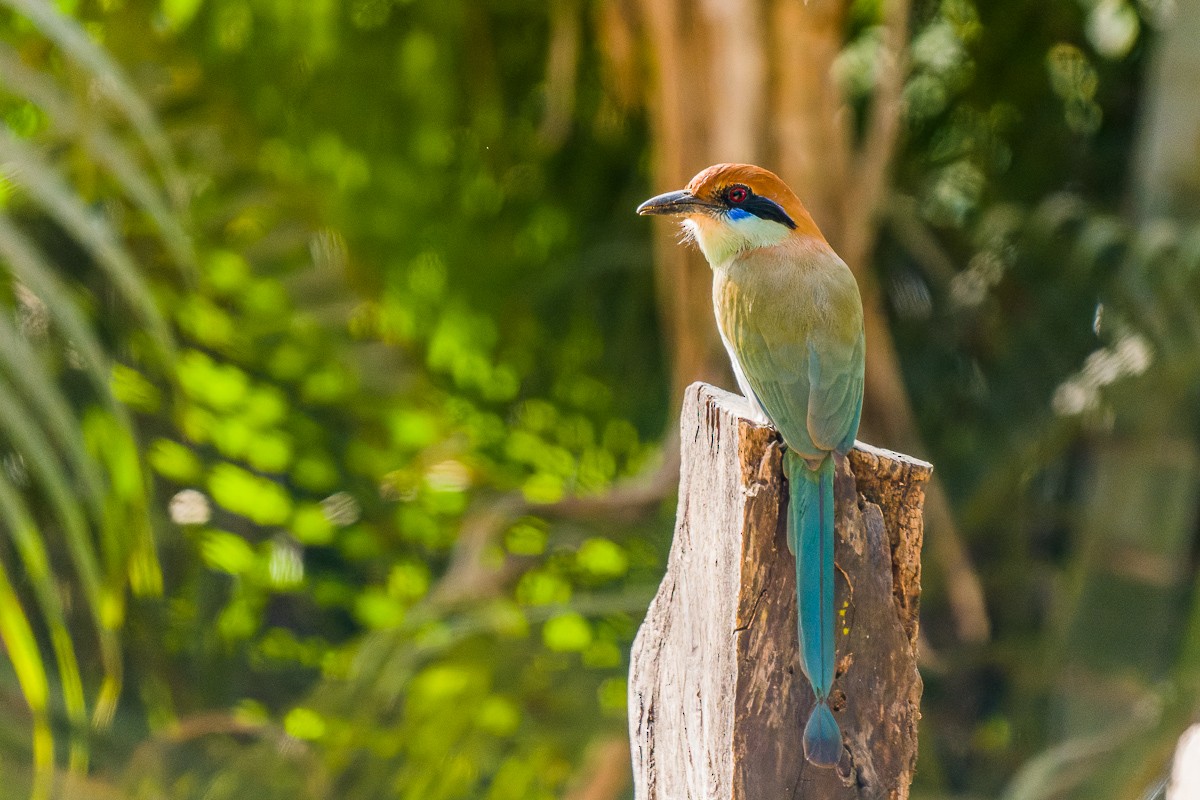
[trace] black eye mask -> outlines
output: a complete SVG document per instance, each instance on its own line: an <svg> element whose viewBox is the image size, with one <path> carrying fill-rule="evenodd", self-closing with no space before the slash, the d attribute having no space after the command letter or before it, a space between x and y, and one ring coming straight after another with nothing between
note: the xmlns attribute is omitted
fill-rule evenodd
<svg viewBox="0 0 1200 800"><path fill-rule="evenodd" d="M732 213L740 211L752 214L762 219L777 222L786 226L790 229L796 229L796 224L778 203L766 197L754 194L750 194L742 203L734 203L726 199L726 204L731 208L731 214L735 219L737 215Z"/></svg>

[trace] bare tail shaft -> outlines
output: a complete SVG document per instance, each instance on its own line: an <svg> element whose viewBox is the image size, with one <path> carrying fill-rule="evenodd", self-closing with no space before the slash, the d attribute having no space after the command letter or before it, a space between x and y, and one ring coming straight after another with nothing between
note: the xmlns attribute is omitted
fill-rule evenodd
<svg viewBox="0 0 1200 800"><path fill-rule="evenodd" d="M790 495L788 526L789 543L796 559L798 603L798 619L801 665L812 686L817 701L804 730L803 742L806 759L816 764L833 765L840 760L842 749L841 732L827 704L835 672L834 548L834 461L831 454L816 470L810 469L804 460L789 450L785 454L785 468L789 479Z"/></svg>

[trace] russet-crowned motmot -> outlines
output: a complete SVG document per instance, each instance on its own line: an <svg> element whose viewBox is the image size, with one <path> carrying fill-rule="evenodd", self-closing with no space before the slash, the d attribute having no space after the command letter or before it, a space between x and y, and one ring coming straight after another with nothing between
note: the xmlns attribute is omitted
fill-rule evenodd
<svg viewBox="0 0 1200 800"><path fill-rule="evenodd" d="M828 704L835 668L834 550L834 454L845 454L853 445L861 418L864 370L863 314L859 290L851 271L830 246L799 199L778 176L762 168L743 164L718 164L699 172L685 189L655 196L638 207L638 213L682 216L685 229L701 250L714 273L713 296L717 324L741 390L779 431L787 447L783 462L789 485L788 544L796 560L801 665L817 699L802 736L805 756L816 765L834 765L841 759L842 735Z"/></svg>

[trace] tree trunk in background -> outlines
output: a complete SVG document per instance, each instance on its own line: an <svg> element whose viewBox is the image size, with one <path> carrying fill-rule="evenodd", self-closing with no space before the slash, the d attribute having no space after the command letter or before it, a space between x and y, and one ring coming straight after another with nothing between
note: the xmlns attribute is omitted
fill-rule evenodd
<svg viewBox="0 0 1200 800"><path fill-rule="evenodd" d="M778 172L797 192L826 236L855 273L863 293L867 348L865 403L861 436L906 453L925 454L899 367L883 301L868 269L878 229L877 210L886 191L889 169L900 126L900 96L904 81L909 11L909 0L885 0L879 82L858 142L851 113L834 78L833 65L844 44L847 0L611 0L603 10L606 46L619 50L627 38L645 40L644 64L619 53L628 77L622 83L638 85L650 113L654 146L654 185L659 192L680 188L701 168L717 162L755 162ZM678 247L676 226L660 221L656 231L656 276L668 345L672 356L672 397L680 397L685 387L697 379L732 386L732 374L713 321L710 270L696 249ZM936 478L930 487L926 510L930 547L945 583L959 635L970 642L988 638L988 624L981 587L956 529L945 492ZM639 31L634 35L613 34L623 23Z"/></svg>

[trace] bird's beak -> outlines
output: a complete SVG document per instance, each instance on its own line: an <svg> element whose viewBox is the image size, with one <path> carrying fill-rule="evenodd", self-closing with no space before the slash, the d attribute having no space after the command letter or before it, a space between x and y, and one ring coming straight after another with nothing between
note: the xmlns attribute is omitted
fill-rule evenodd
<svg viewBox="0 0 1200 800"><path fill-rule="evenodd" d="M709 205L685 189L652 197L637 207L637 213L641 215L685 215L709 210Z"/></svg>

